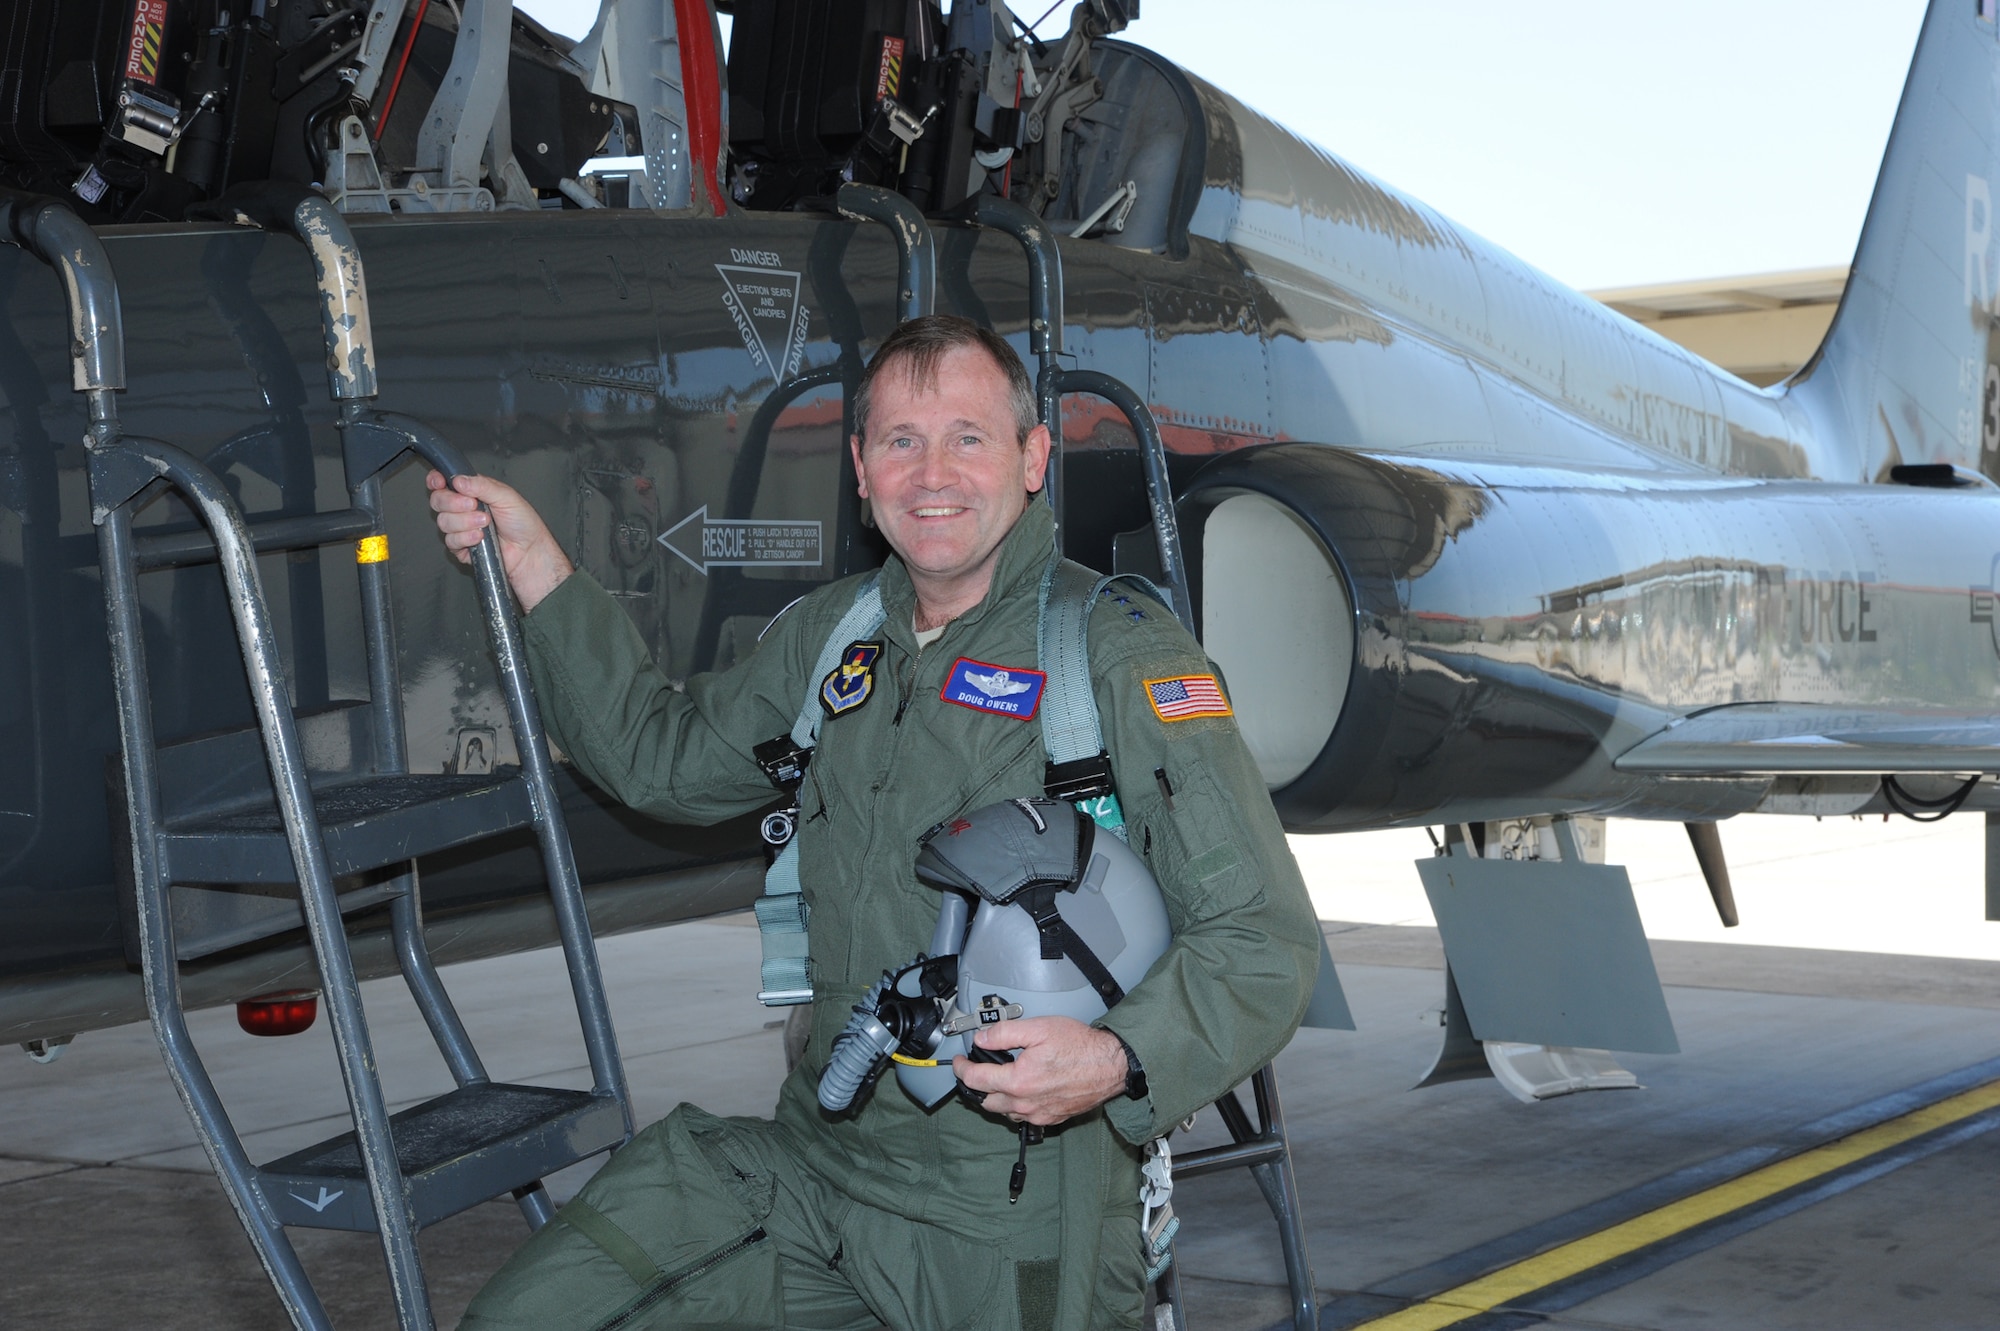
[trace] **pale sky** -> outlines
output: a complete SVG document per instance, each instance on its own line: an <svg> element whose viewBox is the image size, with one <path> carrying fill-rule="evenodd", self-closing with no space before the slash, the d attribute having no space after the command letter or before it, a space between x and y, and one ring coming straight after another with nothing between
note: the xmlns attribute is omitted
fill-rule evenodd
<svg viewBox="0 0 2000 1331"><path fill-rule="evenodd" d="M1584 0L1430 0L1143 0L1142 18L1122 36L1159 52L1346 159L1574 286L1587 288L1736 275L1846 263L1851 257L1924 9L1922 0L1686 0L1670 5ZM520 7L560 31L580 35L595 17L596 0L524 0ZM1059 38L1070 0L1038 31ZM1049 0L1019 0L1022 17L1033 21Z"/></svg>

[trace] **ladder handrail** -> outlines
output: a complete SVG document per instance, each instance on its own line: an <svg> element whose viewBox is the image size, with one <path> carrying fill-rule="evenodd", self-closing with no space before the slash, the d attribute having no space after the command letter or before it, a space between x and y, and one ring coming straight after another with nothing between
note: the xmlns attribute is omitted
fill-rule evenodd
<svg viewBox="0 0 2000 1331"><path fill-rule="evenodd" d="M331 203L316 194L308 193L293 208L290 219L294 233L305 243L313 260L320 297L323 330L328 349L329 393L337 402L373 398L378 392L367 292L360 252L344 219Z"/></svg>
<svg viewBox="0 0 2000 1331"><path fill-rule="evenodd" d="M488 1083L490 1078L439 976L425 937L416 867L412 863L397 879L402 888L391 900L392 926L390 931L400 970L422 1016L458 1087ZM399 654L391 605L387 560L356 563L363 621L373 726L379 771L408 772L407 740L403 722ZM372 476L353 490L354 512L377 515L381 512L380 479Z"/></svg>
<svg viewBox="0 0 2000 1331"><path fill-rule="evenodd" d="M315 268L323 336L328 352L327 365L330 395L341 402L373 398L378 392L367 287L359 248L342 214L323 196L305 186L282 182L259 182L255 187L233 191L214 201L191 207L189 215L275 232L288 232L307 246Z"/></svg>
<svg viewBox="0 0 2000 1331"><path fill-rule="evenodd" d="M896 241L899 258L898 323L933 313L935 306L937 248L933 234L921 211L904 196L882 187L850 182L841 186L835 200L840 215L855 221L874 221L887 227Z"/></svg>
<svg viewBox="0 0 2000 1331"><path fill-rule="evenodd" d="M559 883L580 883L526 662L526 655L494 532L491 526L473 549L474 574L490 640L495 651L503 694L533 808L552 834L539 839L552 888ZM569 966L595 1089L619 1099L628 1135L634 1130L629 1093L618 1054L596 951L581 895L555 889L551 894L566 960ZM346 430L358 455L373 447L377 473L409 450L450 478L474 472L461 452L432 429L407 416L360 410L351 404L343 410Z"/></svg>
<svg viewBox="0 0 2000 1331"><path fill-rule="evenodd" d="M142 925L143 977L148 1008L169 1075L201 1138L203 1147L267 1272L301 1331L332 1331L293 1247L265 1208L252 1166L192 1043L182 1012L161 846L145 832L159 823L160 799L152 768L152 728L144 701L147 677L136 591L136 564L127 503L164 474L154 461L119 446L127 440L118 421L116 394L126 385L122 312L110 258L93 230L63 203L13 194L0 196L0 238L19 244L56 271L66 291L74 390L87 396L93 520L98 530L113 668L119 705L128 812ZM396 1270L385 1229L385 1250L400 1299L406 1273ZM114 501L99 493L101 483L118 494Z"/></svg>
<svg viewBox="0 0 2000 1331"><path fill-rule="evenodd" d="M155 838L134 836L132 842L142 978L148 1013L170 1079L186 1111L198 1127L198 1138L263 1266L300 1331L333 1331L289 1240L263 1205L254 1165L222 1106L220 1097L201 1060L185 1020L161 847ZM147 710L128 701L146 696L149 687L140 626L129 510L120 507L97 526L102 567L122 585L105 587L114 673L117 683L125 772L124 793L128 823L135 830L160 824L161 801L150 756L153 735Z"/></svg>
<svg viewBox="0 0 2000 1331"><path fill-rule="evenodd" d="M805 393L834 385L842 387L844 401L851 393L844 364L839 360L802 372L772 387L747 424L731 471L720 516L726 519L748 518L754 510L772 433L782 412ZM726 598L741 587L743 569L718 567L709 570L692 656L695 671L713 670L724 621L732 611ZM846 446L843 438L840 451L845 458Z"/></svg>
<svg viewBox="0 0 2000 1331"><path fill-rule="evenodd" d="M415 1220L400 1170L356 980L295 721L279 668L282 655L263 593L254 547L239 509L213 473L185 451L156 440L121 434L115 441L93 442L93 448L116 450L138 460L189 501L213 536L282 822L290 847L308 931L318 955L345 962L320 978L337 1035L342 1075L353 1110L355 1130L401 1321L406 1328L432 1325L424 1278L414 1244Z"/></svg>
<svg viewBox="0 0 2000 1331"><path fill-rule="evenodd" d="M1138 437L1161 572L1160 587L1169 594L1175 615L1191 635L1196 633L1165 447L1156 420L1141 397L1121 380L1097 370L1065 369L1057 376L1061 392L1089 393L1107 400L1125 416Z"/></svg>
<svg viewBox="0 0 2000 1331"><path fill-rule="evenodd" d="M1156 421L1142 398L1123 381L1097 370L1063 368L1064 290L1060 252L1055 234L1044 220L1025 207L995 196L978 196L969 212L973 223L1009 234L1023 249L1029 268L1030 350L1038 359L1037 393L1042 420L1052 433L1045 489L1056 520L1058 549L1062 548L1062 475L1061 398L1070 391L1103 397L1127 417L1138 438L1162 575L1161 582L1182 625L1195 632L1166 452Z"/></svg>
<svg viewBox="0 0 2000 1331"><path fill-rule="evenodd" d="M1023 249L1029 265L1030 349L1046 370L1055 358L1064 354L1064 287L1060 254L1054 233L1043 219L1022 205L993 195L978 195L971 217L977 225L1000 231L1015 239Z"/></svg>
<svg viewBox="0 0 2000 1331"><path fill-rule="evenodd" d="M55 269L64 285L68 315L74 391L95 394L124 389L126 381L122 314L115 276L104 247L92 228L63 202L0 190L0 240L15 242Z"/></svg>
<svg viewBox="0 0 2000 1331"><path fill-rule="evenodd" d="M1051 448L1045 476L1045 490L1056 519L1058 548L1061 549L1062 493L1061 384L1065 302L1061 259L1055 236L1043 219L1026 207L994 195L976 195L971 217L975 224L1005 233L1022 246L1029 268L1030 353L1039 360L1036 387L1041 419L1051 432Z"/></svg>

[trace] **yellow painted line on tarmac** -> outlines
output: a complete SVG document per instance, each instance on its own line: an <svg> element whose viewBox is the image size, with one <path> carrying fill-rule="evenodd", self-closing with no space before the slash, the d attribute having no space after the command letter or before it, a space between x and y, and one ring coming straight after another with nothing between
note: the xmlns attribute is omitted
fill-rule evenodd
<svg viewBox="0 0 2000 1331"><path fill-rule="evenodd" d="M2000 1107L2000 1081L1994 1081L1762 1168L1460 1285L1398 1311L1356 1326L1352 1331L1438 1331L1762 1201L1780 1193L1986 1111Z"/></svg>

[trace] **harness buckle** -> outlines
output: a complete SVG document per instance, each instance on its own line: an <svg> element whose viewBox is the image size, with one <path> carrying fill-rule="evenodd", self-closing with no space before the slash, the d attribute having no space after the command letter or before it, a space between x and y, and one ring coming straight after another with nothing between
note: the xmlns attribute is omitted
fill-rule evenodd
<svg viewBox="0 0 2000 1331"><path fill-rule="evenodd" d="M1097 755L1061 763L1050 762L1045 765L1044 790L1048 798L1070 803L1097 798L1113 793L1115 789L1111 763L1106 752L1101 751Z"/></svg>
<svg viewBox="0 0 2000 1331"><path fill-rule="evenodd" d="M796 796L812 756L813 748L795 743L789 734L784 734L753 746L753 757L771 782L787 795Z"/></svg>
<svg viewBox="0 0 2000 1331"><path fill-rule="evenodd" d="M780 849L789 842L796 833L797 821L797 806L776 810L765 815L760 824L760 835L769 846Z"/></svg>

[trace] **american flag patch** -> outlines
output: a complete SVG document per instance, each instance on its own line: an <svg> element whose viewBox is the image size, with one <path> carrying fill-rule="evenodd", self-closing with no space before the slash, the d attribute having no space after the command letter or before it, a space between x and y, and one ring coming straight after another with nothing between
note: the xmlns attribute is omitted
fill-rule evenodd
<svg viewBox="0 0 2000 1331"><path fill-rule="evenodd" d="M1225 717L1234 714L1220 690L1216 679L1212 674L1149 680L1144 682L1152 708L1162 721L1170 722L1206 717Z"/></svg>

